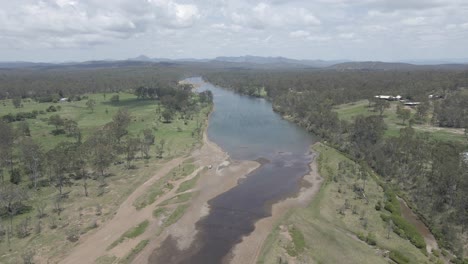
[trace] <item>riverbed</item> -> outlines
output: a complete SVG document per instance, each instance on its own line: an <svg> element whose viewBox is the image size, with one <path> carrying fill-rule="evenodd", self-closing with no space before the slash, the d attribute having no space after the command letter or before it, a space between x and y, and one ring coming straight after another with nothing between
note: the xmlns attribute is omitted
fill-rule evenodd
<svg viewBox="0 0 468 264"><path fill-rule="evenodd" d="M203 82L201 78L190 78L188 82L195 83L200 91L209 90L214 94L214 110L209 119L208 134L209 139L221 147L234 160L256 160L261 162L262 166L251 173L235 187L209 201L209 214L196 223L196 227L198 231L194 241L188 249L180 250L174 238L168 237L159 248L154 251L150 258L150 263L220 263L228 261L227 257L232 250L242 239L253 231L256 222L269 216L273 204L288 197L294 196L299 190L302 177L309 173L309 164L311 160L310 145L314 143L314 137L302 128L284 119L278 114L273 111L270 103L263 99L244 96L222 88Z"/></svg>

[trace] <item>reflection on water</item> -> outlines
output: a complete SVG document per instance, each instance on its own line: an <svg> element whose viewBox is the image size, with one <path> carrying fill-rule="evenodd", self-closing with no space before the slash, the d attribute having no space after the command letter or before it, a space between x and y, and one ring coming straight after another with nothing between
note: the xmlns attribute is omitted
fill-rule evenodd
<svg viewBox="0 0 468 264"><path fill-rule="evenodd" d="M150 263L219 263L242 238L253 231L255 222L262 218L269 216L272 203L295 193L299 190L301 177L308 172L311 158L309 154L309 147L313 142L313 137L300 127L283 119L273 111L270 103L263 99L253 98L239 95L204 82L199 78L193 78L189 81L201 83L200 90L212 90L214 97L215 108L209 120L208 137L228 152L232 159L243 160L258 160L265 161L259 169L253 172L236 187L216 197L209 202L211 209L209 215L197 223L198 235L190 248L182 252L178 252L175 241L169 237L161 247L154 252L150 259Z"/></svg>

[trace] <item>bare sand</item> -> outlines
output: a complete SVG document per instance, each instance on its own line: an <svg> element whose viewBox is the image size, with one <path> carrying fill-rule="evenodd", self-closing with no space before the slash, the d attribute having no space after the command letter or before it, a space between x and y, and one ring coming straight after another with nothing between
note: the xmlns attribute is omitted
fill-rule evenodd
<svg viewBox="0 0 468 264"><path fill-rule="evenodd" d="M240 264L245 264L256 263L266 239L275 225L287 211L294 207L304 207L308 205L312 199L318 192L322 183L323 179L318 173L317 167L316 156L314 156L310 166L310 173L303 178L304 183L296 197L288 198L273 205L271 216L260 220L255 225L255 230L247 236L243 237L242 242L236 245L230 254L224 259L223 263Z"/></svg>
<svg viewBox="0 0 468 264"><path fill-rule="evenodd" d="M260 166L256 161L231 161L228 155L220 148L208 139L205 133L202 147L190 154L198 168L186 178L171 183L175 186L172 190L158 198L155 203L137 211L133 204L138 197L146 192L153 183L165 175L188 158L176 158L163 165L154 176L136 189L121 205L111 220L100 226L96 232L81 237L78 245L59 263L94 263L96 259L102 256L114 256L121 258L125 256L140 242L145 239L150 241L143 251L137 256L133 263L147 263L149 256L154 249L158 247L163 240L170 235L176 238L181 249L188 247L193 240L196 233L195 223L210 212L207 201L236 186L240 179ZM202 172L194 191L198 193L192 200L184 215L178 222L167 228L158 236L158 231L162 222L152 216L152 212L157 204L175 195L176 190L181 183L196 176L198 172ZM117 240L124 232L146 220L150 222L149 226L143 234L134 239L125 240L110 250L106 250L110 244ZM209 167L212 169L202 170Z"/></svg>
<svg viewBox="0 0 468 264"><path fill-rule="evenodd" d="M134 259L133 263L147 263L150 256L153 251L158 248L165 239L170 236L176 239L178 248L181 250L188 248L194 239L197 232L195 225L199 220L208 214L210 209L207 202L213 198L223 193L236 186L239 180L260 166L259 162L251 161L232 161L224 151L204 136L204 146L193 153L193 157L197 160L197 164L205 167L211 165L212 168L203 173L197 184L195 191L199 193L192 201L189 207L182 218L177 222L171 226L166 228L160 235L152 239L146 248Z"/></svg>

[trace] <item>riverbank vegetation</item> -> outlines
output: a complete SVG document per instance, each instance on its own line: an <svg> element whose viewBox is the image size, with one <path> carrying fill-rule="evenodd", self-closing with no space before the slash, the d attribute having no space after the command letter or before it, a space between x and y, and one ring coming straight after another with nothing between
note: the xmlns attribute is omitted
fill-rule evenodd
<svg viewBox="0 0 468 264"><path fill-rule="evenodd" d="M468 174L466 155L468 148L468 141L466 129L468 117L467 95L468 79L466 71L294 71L247 71L237 70L206 74L204 78L212 83L244 93L244 87L256 86L265 87L267 98L271 100L276 111L321 137L329 145L348 155L353 161L364 164L377 173L386 186L401 194L428 225L442 247L448 249L461 259L466 256L467 244L466 233L468 225ZM421 104L410 110L400 102L390 102L375 99L375 95L401 95L407 102L417 101ZM449 134L445 127L456 128L455 133ZM358 104L356 108L348 106L352 104Z"/></svg>
<svg viewBox="0 0 468 264"><path fill-rule="evenodd" d="M21 78L11 78L8 88L2 82L0 89L1 98L0 109L0 263L18 263L33 259L39 262L57 261L76 245L81 236L98 228L113 217L115 211L131 192L148 179L169 159L187 154L200 142L204 124L211 109L212 96L209 92L198 94L192 92L192 86L177 84L178 75L152 69L137 71L133 69L103 69L95 71L80 70L67 72L51 71L28 73L16 72ZM137 89L143 85L151 85L154 95L150 98L141 96ZM21 88L21 81L29 84ZM135 250L140 251L144 246L140 245Z"/></svg>
<svg viewBox="0 0 468 264"><path fill-rule="evenodd" d="M427 255L424 240L418 233L412 235L406 227L412 225L398 215L400 206L391 190L385 189L377 176L364 165L360 165L331 147L321 144L315 144L314 149L318 154L318 167L320 175L325 179L320 191L308 207L293 209L279 222L267 239L264 245L258 263L386 263L395 256L401 256L400 258L410 259L415 263L428 263L437 261L436 257ZM393 217L398 218L394 223L388 219ZM393 260L398 263L407 263L399 260Z"/></svg>

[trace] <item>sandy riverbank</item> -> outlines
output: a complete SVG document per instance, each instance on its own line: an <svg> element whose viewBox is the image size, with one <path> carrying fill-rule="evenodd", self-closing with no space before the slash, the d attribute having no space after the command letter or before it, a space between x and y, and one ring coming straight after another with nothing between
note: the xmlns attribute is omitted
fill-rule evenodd
<svg viewBox="0 0 468 264"><path fill-rule="evenodd" d="M166 238L170 236L176 240L178 248L181 250L188 248L194 239L197 232L195 225L200 219L208 214L210 209L207 202L213 198L223 193L236 186L239 180L260 166L259 162L251 161L232 161L227 154L218 146L207 138L205 132L204 141L204 145L193 153L192 156L196 161L197 166L204 167L211 165L213 167L205 171L200 178L194 191L198 192L197 196L193 198L189 207L182 218L177 222L171 226L166 228L160 235L151 239L147 247L134 259L133 263L147 263L149 258L153 252L158 249Z"/></svg>
<svg viewBox="0 0 468 264"><path fill-rule="evenodd" d="M272 212L271 216L260 220L255 224L255 230L250 234L243 238L242 242L235 246L230 255L225 258L224 263L239 264L245 264L256 263L261 251L263 244L275 225L287 211L293 207L304 207L308 205L313 197L318 193L323 179L318 173L316 157L315 155L310 165L310 170L309 174L304 176L302 186L296 197L286 199L274 204L272 208Z"/></svg>

